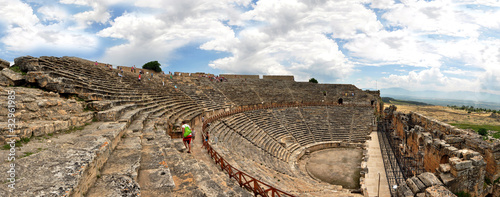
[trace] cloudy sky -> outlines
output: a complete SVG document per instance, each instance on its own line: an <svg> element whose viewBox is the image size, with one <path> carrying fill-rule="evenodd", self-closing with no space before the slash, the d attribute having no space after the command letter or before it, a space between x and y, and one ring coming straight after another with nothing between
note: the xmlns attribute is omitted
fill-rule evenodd
<svg viewBox="0 0 500 197"><path fill-rule="evenodd" d="M362 88L383 88L398 87L415 90L455 91L460 90L500 94L500 0L437 0L433 1L401 0L264 0L259 1L241 0L36 0L0 0L0 58L13 62L14 58L25 55L38 56L75 56L116 65L141 65L152 60L158 60L165 71L256 74L294 74L296 81L305 81L314 76L321 83L350 83Z"/></svg>

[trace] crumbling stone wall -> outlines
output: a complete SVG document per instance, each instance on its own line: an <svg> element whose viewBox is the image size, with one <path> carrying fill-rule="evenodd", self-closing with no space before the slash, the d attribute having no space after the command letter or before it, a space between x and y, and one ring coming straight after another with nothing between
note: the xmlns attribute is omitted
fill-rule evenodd
<svg viewBox="0 0 500 197"><path fill-rule="evenodd" d="M174 75L177 76L181 76L185 77L190 76L190 73L176 72L174 72Z"/></svg>
<svg viewBox="0 0 500 197"><path fill-rule="evenodd" d="M487 170L487 163L490 156L487 153L489 149L485 144L476 140L479 136L453 127L449 125L413 112L407 114L395 111L396 107L392 107L385 110L386 116L385 121L389 121L393 131L388 131L404 140L400 146L405 154L410 155L414 157L423 156L422 164L425 171L433 173L442 181L444 185L454 193L462 191L468 192L475 196L483 196L487 194L483 190L485 177Z"/></svg>
<svg viewBox="0 0 500 197"><path fill-rule="evenodd" d="M206 76L211 77L215 76L214 74L199 72L195 73L191 73L190 76L195 77L201 77Z"/></svg>
<svg viewBox="0 0 500 197"><path fill-rule="evenodd" d="M135 74L136 73L139 73L139 70L143 70L144 73L148 72L149 73L153 73L158 74L163 72L157 72L153 70L149 69L145 69L141 67L137 67L136 70ZM124 72L129 72L129 73L131 72L131 68L133 67L121 66L117 66L117 70L120 70L118 69L122 68Z"/></svg>
<svg viewBox="0 0 500 197"><path fill-rule="evenodd" d="M259 75L246 75L230 74L221 74L218 76L223 77L227 79L260 79Z"/></svg>
<svg viewBox="0 0 500 197"><path fill-rule="evenodd" d="M482 136L475 133L471 133L461 129L457 128L445 123L440 122L437 120L429 118L419 113L411 112L409 115L411 120L412 120L411 124L418 125L422 126L425 130L431 131L430 133L434 138L438 138L444 140L448 144L458 149L463 149L465 148L473 150L480 153L483 157L486 163L486 175L489 179L494 180L498 179L500 176L500 144L498 140L492 141L487 141L483 140Z"/></svg>
<svg viewBox="0 0 500 197"><path fill-rule="evenodd" d="M65 99L60 97L58 93L51 92L47 92L37 89L18 87L0 87L0 96L6 100L9 92L15 92L15 128L14 133L9 132L8 121L7 122L9 111L8 112L7 102L0 102L0 145L13 138L7 135L16 135L15 139L25 138L29 138L33 136L41 136L57 132L66 131L72 128L81 126L92 121L93 115L92 111L85 112L82 102L78 102L72 99Z"/></svg>
<svg viewBox="0 0 500 197"><path fill-rule="evenodd" d="M294 76L292 75L263 75L263 79L279 80L283 80L294 81Z"/></svg>

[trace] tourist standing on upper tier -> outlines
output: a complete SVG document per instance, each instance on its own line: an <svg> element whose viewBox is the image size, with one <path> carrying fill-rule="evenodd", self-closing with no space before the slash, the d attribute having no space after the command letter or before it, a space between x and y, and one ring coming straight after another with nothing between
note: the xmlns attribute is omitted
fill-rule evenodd
<svg viewBox="0 0 500 197"><path fill-rule="evenodd" d="M138 81L141 81L141 74L139 74L138 79Z"/></svg>

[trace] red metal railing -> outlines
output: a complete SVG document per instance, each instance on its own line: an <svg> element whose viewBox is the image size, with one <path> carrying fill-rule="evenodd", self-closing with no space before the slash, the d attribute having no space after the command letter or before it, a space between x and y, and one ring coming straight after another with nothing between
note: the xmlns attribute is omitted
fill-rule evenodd
<svg viewBox="0 0 500 197"><path fill-rule="evenodd" d="M204 147L207 149L207 152L217 165L231 177L229 178L234 178L238 182L241 187L244 187L253 192L255 196L272 197L280 197L285 196L294 197L294 195L287 193L257 179L236 168L232 166L218 153L212 148L208 142L203 140ZM241 108L232 110L225 112L220 113L209 118L203 122L202 133L204 140L206 135L206 130L207 124L219 119L238 113L255 110L273 108L290 107L313 106L325 106L325 105L353 107L356 106L366 107L370 107L372 105L352 104L346 104L326 103L322 102L320 103L301 103L281 104L261 105Z"/></svg>
<svg viewBox="0 0 500 197"><path fill-rule="evenodd" d="M234 178L238 182L241 187L244 187L253 192L255 196L272 197L284 197L286 196L291 197L295 197L290 194L276 188L259 180L232 166L218 153L211 147L208 141L203 141L204 144L208 152L208 153L218 166L230 176L230 178Z"/></svg>

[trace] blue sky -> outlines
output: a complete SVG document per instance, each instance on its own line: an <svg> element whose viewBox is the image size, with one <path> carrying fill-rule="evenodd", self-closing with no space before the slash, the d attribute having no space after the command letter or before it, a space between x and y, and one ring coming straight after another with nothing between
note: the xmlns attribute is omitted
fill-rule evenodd
<svg viewBox="0 0 500 197"><path fill-rule="evenodd" d="M165 71L254 74L264 75L269 74L294 75L297 81L306 81L313 76L321 83L350 83L362 88L385 88L398 87L415 90L468 91L500 94L500 0L455 0L427 1L407 0L403 1L385 0L315 0L269 0L265 1L235 0L107 0L0 0L0 58L12 62L17 57L26 55L37 56L75 56L116 65L139 66L151 60L158 60Z"/></svg>

